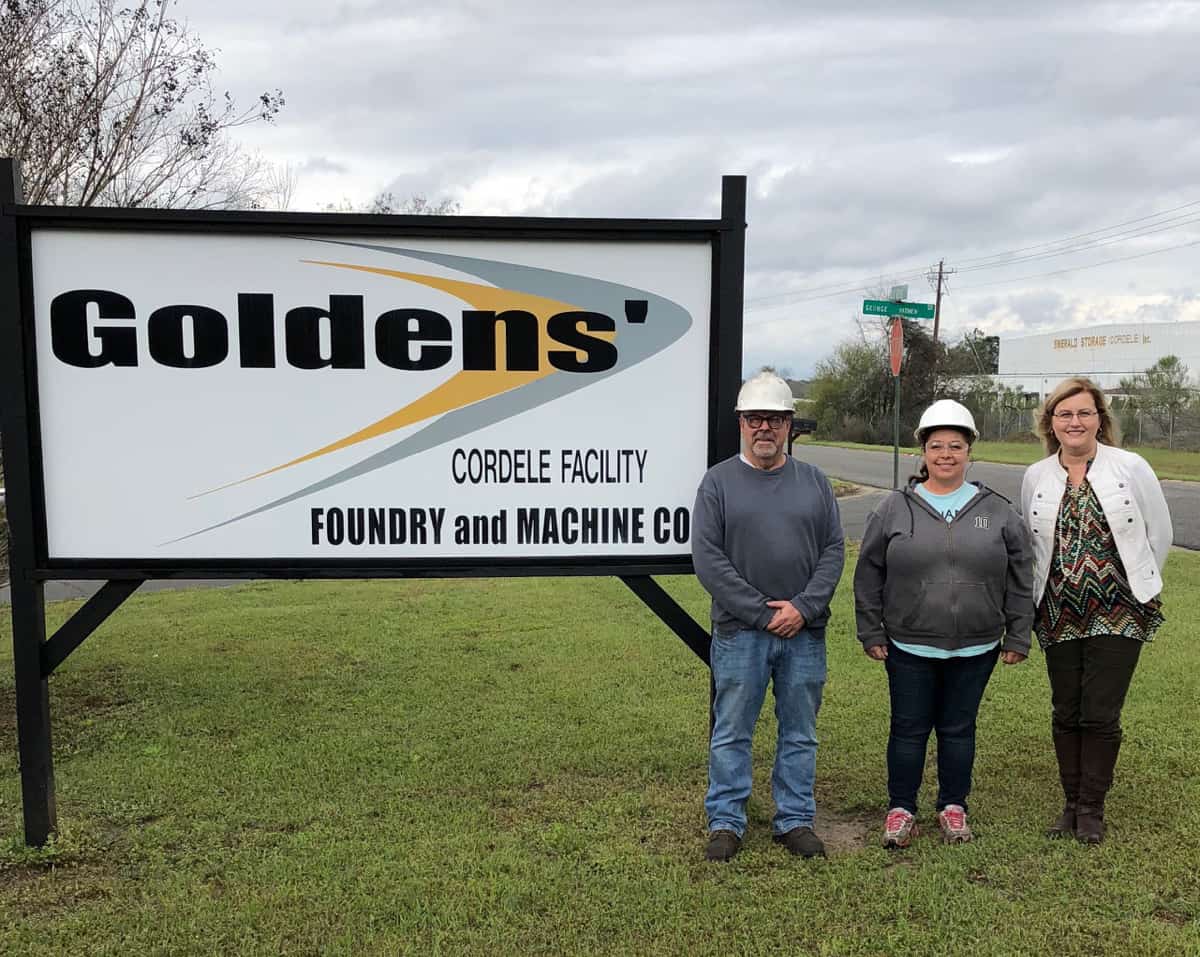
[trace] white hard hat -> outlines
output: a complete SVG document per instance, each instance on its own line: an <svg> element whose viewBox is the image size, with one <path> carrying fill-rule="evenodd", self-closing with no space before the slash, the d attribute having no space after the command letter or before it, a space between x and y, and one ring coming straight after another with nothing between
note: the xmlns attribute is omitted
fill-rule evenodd
<svg viewBox="0 0 1200 957"><path fill-rule="evenodd" d="M740 389L734 411L794 411L794 402L791 388L783 379L771 372L762 371L746 381Z"/></svg>
<svg viewBox="0 0 1200 957"><path fill-rule="evenodd" d="M959 402L948 399L934 401L923 413L919 423L914 432L914 437L919 444L923 444L923 436L934 429L945 427L963 430L969 434L972 443L978 439L978 433L971 411Z"/></svg>

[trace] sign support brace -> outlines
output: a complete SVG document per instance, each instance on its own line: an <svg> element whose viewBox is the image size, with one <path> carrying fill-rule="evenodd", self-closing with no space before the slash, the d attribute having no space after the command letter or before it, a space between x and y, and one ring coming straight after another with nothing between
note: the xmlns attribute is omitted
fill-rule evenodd
<svg viewBox="0 0 1200 957"><path fill-rule="evenodd" d="M650 576L620 576L622 582L632 590L660 620L678 636L706 665L710 667L710 656L711 638L689 613L685 610Z"/></svg>

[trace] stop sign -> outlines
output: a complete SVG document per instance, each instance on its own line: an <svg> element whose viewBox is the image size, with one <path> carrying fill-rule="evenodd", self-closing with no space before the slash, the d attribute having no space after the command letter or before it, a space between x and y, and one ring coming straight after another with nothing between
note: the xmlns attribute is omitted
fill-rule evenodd
<svg viewBox="0 0 1200 957"><path fill-rule="evenodd" d="M890 336L890 363L892 375L897 378L900 374L903 355L903 326L901 321L898 317L892 320Z"/></svg>

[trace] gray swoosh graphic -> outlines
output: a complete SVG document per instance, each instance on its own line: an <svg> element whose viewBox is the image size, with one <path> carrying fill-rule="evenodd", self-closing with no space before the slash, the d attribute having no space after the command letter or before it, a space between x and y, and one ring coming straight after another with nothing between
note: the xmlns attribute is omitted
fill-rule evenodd
<svg viewBox="0 0 1200 957"><path fill-rule="evenodd" d="M626 299L644 299L649 304L645 323L621 326L618 336L618 360L611 369L583 376L562 371L446 414L415 433L358 462L294 492L226 520L164 543L174 544L302 499L547 403L637 365L681 338L692 325L692 316L679 304L650 292L606 281L547 269L503 263L469 257L373 244L331 240L312 240L321 243L349 246L427 261L473 275L502 288L553 298L610 316L619 324L623 319Z"/></svg>

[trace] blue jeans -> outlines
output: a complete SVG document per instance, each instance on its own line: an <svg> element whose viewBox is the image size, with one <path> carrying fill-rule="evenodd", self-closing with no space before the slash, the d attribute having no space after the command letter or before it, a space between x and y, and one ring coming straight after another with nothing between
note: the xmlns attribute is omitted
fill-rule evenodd
<svg viewBox="0 0 1200 957"><path fill-rule="evenodd" d="M816 751L816 721L826 677L826 652L823 629L818 638L806 629L790 639L781 639L765 631L743 630L731 636L714 634L710 659L714 684L714 726L710 744L709 787L705 802L710 831L727 830L741 836L746 828L746 804L752 788L751 738L770 681L773 685L778 732L772 787L776 809L772 829L777 835L813 823L815 811L814 788Z"/></svg>
<svg viewBox="0 0 1200 957"><path fill-rule="evenodd" d="M999 655L998 649L977 655L944 659L925 658L908 653L889 643L886 664L891 702L891 726L887 749L889 808L899 807L916 814L918 791L921 783L929 733L937 729L938 811L953 803L966 809L975 755L976 720L981 700Z"/></svg>

